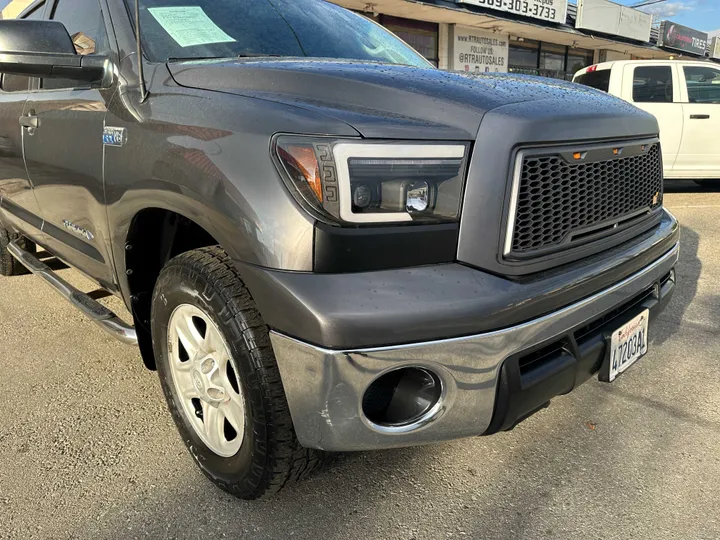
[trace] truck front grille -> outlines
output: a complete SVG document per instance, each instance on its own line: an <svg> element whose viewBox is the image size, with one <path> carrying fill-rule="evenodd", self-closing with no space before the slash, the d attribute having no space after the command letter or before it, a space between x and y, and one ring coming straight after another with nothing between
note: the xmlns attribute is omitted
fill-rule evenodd
<svg viewBox="0 0 720 540"><path fill-rule="evenodd" d="M564 249L624 230L663 204L663 173L659 143L621 148L606 148L588 152L559 151L544 153L527 152L521 155L519 176L516 172L514 191L516 197L505 247L505 257L530 258ZM572 162L578 155L582 156L577 164Z"/></svg>

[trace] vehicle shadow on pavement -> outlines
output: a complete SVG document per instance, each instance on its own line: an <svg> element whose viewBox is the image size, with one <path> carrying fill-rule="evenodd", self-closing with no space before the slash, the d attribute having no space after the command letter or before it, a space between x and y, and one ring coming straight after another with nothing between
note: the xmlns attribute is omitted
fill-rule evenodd
<svg viewBox="0 0 720 540"><path fill-rule="evenodd" d="M720 423L706 420L700 417L696 414L686 412L678 408L661 401L643 396L639 396L632 393L611 388L610 385L603 385L599 387L606 392L610 392L615 396L634 403L641 406L654 409L677 421L693 423L706 430L711 430L720 435Z"/></svg>
<svg viewBox="0 0 720 540"><path fill-rule="evenodd" d="M667 193L720 193L720 180L714 180L699 184L691 180L666 180L664 184L664 191Z"/></svg>
<svg viewBox="0 0 720 540"><path fill-rule="evenodd" d="M672 364L697 329L682 320L697 292L702 266L698 256L699 234L683 226L677 289L668 309L657 319L649 357L611 385L591 381L569 396L556 398L549 407L508 433L416 448L332 455L326 464L310 477L267 500L249 502L237 500L211 485L194 467L185 451L177 453L177 475L156 479L150 488L126 495L126 505L113 505L97 522L81 524L77 530L78 537L117 540L132 538L188 538L319 539L326 540L471 538L475 539L604 537L600 527L609 526L601 516L610 512L614 530L628 532L638 528L638 515L646 516L644 524L654 515L673 516L675 496L689 497L684 490L693 482L685 480L676 494L667 488L668 471L678 464L678 474L690 474L677 463L695 439L710 447L720 441L720 425L695 412L694 407L675 401L663 370L670 370L685 382L687 374ZM711 515L712 498L693 502L695 523L704 524L696 515ZM691 399L711 403L716 388L707 384ZM608 506L613 500L633 502L629 508L615 513ZM708 357L720 351L711 341ZM688 530L687 538L700 537Z"/></svg>
<svg viewBox="0 0 720 540"><path fill-rule="evenodd" d="M338 455L309 478L267 500L249 502L237 500L212 486L200 473L191 472L165 481L140 497L133 497L124 508L116 507L91 527L102 527L96 533L85 529L78 537L123 540L131 538L224 538L336 540L470 538L475 539L604 537L597 528L597 536L582 534L583 528L558 530L552 521L565 521L569 528L578 520L590 524L603 514L603 506L614 496L621 500L634 499L632 512L612 517L623 531L633 530L633 512L648 512L662 506L656 498L667 474L667 463L656 463L658 457L682 452L684 430L677 427L688 420L688 414L668 408L663 402L636 401L634 386L644 383L636 377L627 391L613 392L613 388L592 382L590 391L560 399L559 414L552 406L513 431L488 437L415 448ZM627 405L628 400L653 428L643 435L643 444L637 445L632 438L634 427L603 411ZM613 452L624 451L627 462L613 472ZM705 434L710 427L717 441L718 425L700 426Z"/></svg>
<svg viewBox="0 0 720 540"><path fill-rule="evenodd" d="M40 260L52 270L55 271L63 270L69 268L66 264L59 259L47 252L48 251L40 250L36 255L39 260Z"/></svg>
<svg viewBox="0 0 720 540"><path fill-rule="evenodd" d="M650 332L651 345L660 346L673 337L684 323L685 313L697 295L698 285L701 277L702 265L698 255L700 237L697 232L681 223L680 256L676 269L676 289L670 302L664 311L657 318L664 322L664 332Z"/></svg>
<svg viewBox="0 0 720 540"><path fill-rule="evenodd" d="M98 531L96 522L77 530L79 538L97 538L107 540L126 540L130 538L163 538L184 539L207 538L298 539L331 540L351 535L358 540L365 538L416 538L408 534L387 535L387 521L378 522L377 535L352 534L354 521L375 518L379 508L397 511L395 498L415 489L423 490L422 477L440 475L447 479L451 473L443 471L442 460L448 445L441 445L372 452L335 454L309 477L285 489L279 494L260 501L241 501L213 486L204 476L194 471L187 476L170 479L141 498L135 498L126 508L115 508L105 515ZM419 513L423 503L417 499Z"/></svg>

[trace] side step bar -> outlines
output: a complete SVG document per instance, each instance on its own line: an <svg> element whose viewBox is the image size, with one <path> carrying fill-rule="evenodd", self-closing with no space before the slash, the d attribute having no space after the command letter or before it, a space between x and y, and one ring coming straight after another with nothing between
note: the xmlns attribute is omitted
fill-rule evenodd
<svg viewBox="0 0 720 540"><path fill-rule="evenodd" d="M45 264L33 255L19 247L14 240L8 244L9 253L30 271L41 278L59 292L62 296L104 330L117 339L126 344L137 345L137 334L134 327L128 325L114 313L88 295L75 288L60 277Z"/></svg>

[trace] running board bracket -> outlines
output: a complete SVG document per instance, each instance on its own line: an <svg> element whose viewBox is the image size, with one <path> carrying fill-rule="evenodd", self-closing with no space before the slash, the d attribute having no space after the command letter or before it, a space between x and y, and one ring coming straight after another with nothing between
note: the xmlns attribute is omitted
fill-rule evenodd
<svg viewBox="0 0 720 540"><path fill-rule="evenodd" d="M109 334L124 343L137 346L137 334L135 328L127 324L113 312L87 294L77 289L59 276L47 265L32 254L20 247L15 241L11 241L8 246L8 252L31 272L42 279L51 286L76 308L98 325Z"/></svg>

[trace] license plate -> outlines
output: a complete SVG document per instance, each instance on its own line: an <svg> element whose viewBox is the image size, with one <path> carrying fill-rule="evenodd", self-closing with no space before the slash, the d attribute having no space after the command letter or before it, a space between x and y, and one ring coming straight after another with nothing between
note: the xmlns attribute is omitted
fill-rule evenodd
<svg viewBox="0 0 720 540"><path fill-rule="evenodd" d="M607 379L610 383L620 374L626 370L638 360L646 354L648 346L648 333L649 311L646 310L612 333L610 341L609 368Z"/></svg>

